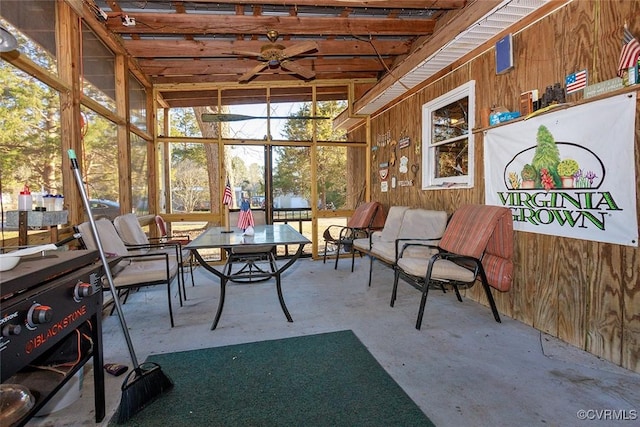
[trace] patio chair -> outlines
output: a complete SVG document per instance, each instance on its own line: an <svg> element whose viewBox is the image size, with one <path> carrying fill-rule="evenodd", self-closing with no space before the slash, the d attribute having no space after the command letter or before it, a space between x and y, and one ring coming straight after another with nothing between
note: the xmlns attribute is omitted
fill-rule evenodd
<svg viewBox="0 0 640 427"><path fill-rule="evenodd" d="M464 205L455 211L438 245L430 247L439 251L430 257L418 257L407 254L409 246L426 246L417 243L405 245L397 260L391 302L392 308L396 299L398 282L401 278L422 293L421 300L415 329L420 329L422 323L429 287L442 288L444 284L453 287L458 301L462 302L459 287L472 287L479 278L495 320L501 322L490 287L507 292L511 287L513 272L513 221L511 212L508 208L486 205Z"/></svg>
<svg viewBox="0 0 640 427"><path fill-rule="evenodd" d="M190 250L182 248L192 240L188 234L169 234L166 222L161 215L155 215L155 222L160 236L158 239L161 244L179 244L182 257L182 264L181 262L183 277L183 283L185 282L184 275L184 271L185 263L189 265L192 286L195 286L193 273L194 265L194 257Z"/></svg>
<svg viewBox="0 0 640 427"><path fill-rule="evenodd" d="M323 231L323 238L325 243L323 259L323 263L326 263L328 245L332 244L336 246L336 256L334 269L337 269L341 248L351 253L351 270L353 273L354 267L355 251L353 247L353 240L361 238L367 238L373 231L382 229L386 219L386 214L384 208L380 202L368 202L359 205L345 226L335 225L330 225Z"/></svg>
<svg viewBox="0 0 640 427"><path fill-rule="evenodd" d="M227 259L225 267L225 274L234 276L231 280L235 282L244 283L249 283L269 280L269 273L273 273L277 270L276 259L276 246L272 245L252 245L246 247L240 246L236 246L226 251ZM254 221L254 225L262 225L266 224L266 216L264 210L257 210L252 212ZM240 212L235 211L230 213L230 224L238 224L239 220ZM235 272L233 270L236 265L239 265ZM247 235L247 239L252 238Z"/></svg>
<svg viewBox="0 0 640 427"><path fill-rule="evenodd" d="M184 261L184 254L191 251L184 251L180 242L165 242L160 238L149 238L141 226L137 216L132 213L117 216L113 221L115 227L122 240L129 250L135 250L140 253L155 252L166 252L171 256L177 259L180 272L179 281L182 288L182 295L186 300ZM193 273L191 270L191 278L193 284Z"/></svg>
<svg viewBox="0 0 640 427"><path fill-rule="evenodd" d="M112 298L119 298L124 296L125 302L130 290L147 286L166 285L170 323L173 328L174 322L172 307L171 284L179 273L178 260L166 253L153 252L132 254L131 249L126 247L112 222L105 218L95 220L98 234L105 253L123 258L112 270L114 285L119 293ZM97 250L90 223L85 222L75 227L81 235L81 246L85 249ZM108 285L103 290L109 290ZM182 300L180 295L180 304Z"/></svg>

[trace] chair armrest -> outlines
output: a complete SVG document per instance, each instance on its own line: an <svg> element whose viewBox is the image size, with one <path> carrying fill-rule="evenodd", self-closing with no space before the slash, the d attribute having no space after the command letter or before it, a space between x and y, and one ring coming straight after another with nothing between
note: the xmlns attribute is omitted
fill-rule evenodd
<svg viewBox="0 0 640 427"><path fill-rule="evenodd" d="M340 231L339 240L361 238L369 237L369 234L366 228L354 227L350 227L344 226Z"/></svg>
<svg viewBox="0 0 640 427"><path fill-rule="evenodd" d="M173 248L177 257L179 256L179 252L181 249L181 244L177 243L159 243L137 244L128 244L124 243L128 251L133 251L143 249L150 249L148 250L158 249Z"/></svg>
<svg viewBox="0 0 640 427"><path fill-rule="evenodd" d="M480 259L469 256L451 253L449 252L442 252L440 255L442 259L449 260L463 267L468 268L473 268L476 272L482 268L482 263Z"/></svg>
<svg viewBox="0 0 640 427"><path fill-rule="evenodd" d="M166 253L150 253L140 254L124 255L120 257L124 260L127 259L133 261L143 258L155 259L164 258L167 268L169 265L169 254L165 252Z"/></svg>
<svg viewBox="0 0 640 427"><path fill-rule="evenodd" d="M434 240L440 240L438 239L423 239L405 238L395 239L395 258L396 262L403 256L405 249L412 246L423 247L434 249L440 251L440 248L436 245L432 244ZM402 247L399 246L402 245Z"/></svg>

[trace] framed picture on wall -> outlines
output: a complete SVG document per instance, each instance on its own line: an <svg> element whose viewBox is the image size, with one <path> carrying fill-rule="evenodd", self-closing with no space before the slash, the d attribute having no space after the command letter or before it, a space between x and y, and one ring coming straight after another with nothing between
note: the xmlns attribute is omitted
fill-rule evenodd
<svg viewBox="0 0 640 427"><path fill-rule="evenodd" d="M496 42L495 48L496 58L496 74L502 74L514 68L513 52L512 45L512 34L508 34Z"/></svg>

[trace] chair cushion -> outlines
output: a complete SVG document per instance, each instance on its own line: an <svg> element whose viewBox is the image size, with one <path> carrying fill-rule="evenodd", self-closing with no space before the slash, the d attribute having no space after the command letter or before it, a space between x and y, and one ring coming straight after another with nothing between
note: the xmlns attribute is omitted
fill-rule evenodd
<svg viewBox="0 0 640 427"><path fill-rule="evenodd" d="M127 249L112 223L106 218L102 218L95 221L98 233L104 252L108 254L114 254L122 256L128 255L129 253ZM78 230L82 235L83 242L87 249L96 250L98 249L94 239L90 222L85 222L77 226Z"/></svg>
<svg viewBox="0 0 640 427"><path fill-rule="evenodd" d="M354 239L353 241L353 245L356 250L368 251L371 249L370 246L370 242L374 243L380 241L381 233L382 232L374 232L371 237L371 242L369 238L362 238Z"/></svg>
<svg viewBox="0 0 640 427"><path fill-rule="evenodd" d="M396 240L400 230L405 212L409 208L405 206L391 206L388 212L384 227L382 231L381 240L388 242L392 242Z"/></svg>
<svg viewBox="0 0 640 427"><path fill-rule="evenodd" d="M490 285L496 289L506 291L511 288L513 273L513 219L510 209L503 207L487 205L463 205L455 211L442 239L440 244L443 249L449 252L470 256L481 260Z"/></svg>
<svg viewBox="0 0 640 427"><path fill-rule="evenodd" d="M130 212L129 214L121 215L114 219L114 225L118 233L125 244L134 245L149 244L149 239L142 228L136 215Z"/></svg>
<svg viewBox="0 0 640 427"><path fill-rule="evenodd" d="M474 272L466 268L460 266L449 260L439 259L435 261L432 271L432 279L446 281L454 280L464 282L472 282L475 278ZM422 257L418 258L412 257L404 257L399 260L397 264L404 272L417 277L425 277L429 263L429 258Z"/></svg>
<svg viewBox="0 0 640 427"><path fill-rule="evenodd" d="M508 209L495 206L481 205L463 205L455 211L441 241L441 246L445 251L480 259L487 246L490 237L500 216L502 216Z"/></svg>
<svg viewBox="0 0 640 427"><path fill-rule="evenodd" d="M118 272L114 274L113 280L116 287L128 286L154 282L167 281L166 265L163 260L153 260L151 261L141 261L131 262ZM169 271L169 277L172 278L177 274L177 264L174 262L170 262ZM104 277L103 281L107 279Z"/></svg>
<svg viewBox="0 0 640 427"><path fill-rule="evenodd" d="M447 211L442 211L419 209L407 209L404 214L401 227L398 233L398 238L405 239L405 238L424 239L440 239L444 233L447 223Z"/></svg>

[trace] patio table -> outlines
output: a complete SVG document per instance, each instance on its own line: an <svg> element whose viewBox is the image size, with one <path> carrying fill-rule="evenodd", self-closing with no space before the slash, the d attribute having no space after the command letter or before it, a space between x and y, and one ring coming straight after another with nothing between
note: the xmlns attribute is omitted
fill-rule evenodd
<svg viewBox="0 0 640 427"><path fill-rule="evenodd" d="M224 306L226 286L229 281L241 281L245 279L251 281L256 278L265 280L275 278L278 298L282 309L288 321L293 322L284 300L281 285L281 275L286 270L299 258L305 245L312 242L288 224L275 224L273 225L260 225L254 226L254 236L244 236L242 230L237 228L213 227L208 229L202 234L188 244L184 248L191 250L195 257L206 270L212 273L220 279L220 297L216 314L210 330L214 330L217 326ZM248 255L261 256L268 260L270 267L269 271L261 269L248 271L243 269L232 273L231 263L239 257ZM228 255L225 266L221 271L208 264L202 257L201 249L225 249ZM298 245L297 251L287 262L280 266L277 265L273 248L278 245ZM234 249L238 251L238 255L234 255Z"/></svg>

